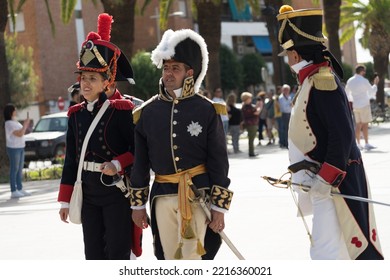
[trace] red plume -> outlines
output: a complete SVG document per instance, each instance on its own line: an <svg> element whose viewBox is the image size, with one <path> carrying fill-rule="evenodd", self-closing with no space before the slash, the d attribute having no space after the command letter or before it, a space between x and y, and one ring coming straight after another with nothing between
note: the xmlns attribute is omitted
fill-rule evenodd
<svg viewBox="0 0 390 280"><path fill-rule="evenodd" d="M106 13L103 13L98 16L98 33L101 37L101 39L106 41L110 41L111 25L113 21L113 17Z"/></svg>

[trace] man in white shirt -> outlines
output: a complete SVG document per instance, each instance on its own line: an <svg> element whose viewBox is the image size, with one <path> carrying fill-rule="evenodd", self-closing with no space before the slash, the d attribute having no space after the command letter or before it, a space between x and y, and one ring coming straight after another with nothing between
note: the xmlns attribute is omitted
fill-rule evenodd
<svg viewBox="0 0 390 280"><path fill-rule="evenodd" d="M366 69L364 65L358 65L355 69L355 75L348 80L346 86L346 92L350 102L352 101L354 115L356 124L355 131L356 140L358 145L361 150L370 150L374 148L368 141L368 123L372 121L371 109L370 104L370 99L375 99L376 94L377 90L377 85L379 81L379 77L375 77L373 86L365 77ZM360 144L361 131L363 132L363 136L365 141L365 147Z"/></svg>

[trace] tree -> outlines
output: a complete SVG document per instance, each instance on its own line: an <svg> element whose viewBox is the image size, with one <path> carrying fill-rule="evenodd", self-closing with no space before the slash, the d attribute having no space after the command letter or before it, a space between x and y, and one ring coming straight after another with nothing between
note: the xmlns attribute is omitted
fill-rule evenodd
<svg viewBox="0 0 390 280"><path fill-rule="evenodd" d="M361 28L363 31L363 36L360 40L362 46L369 49L370 53L373 57L374 63L374 71L378 73L379 79L378 89L376 97L377 102L381 104L383 110L384 108L384 82L389 62L390 46L390 19L389 15L390 5L390 1L386 0L371 0L366 4L358 0L345 0L341 8L342 17L341 26L345 26L346 28L342 36L341 41L344 42L351 38L354 35L357 28Z"/></svg>
<svg viewBox="0 0 390 280"><path fill-rule="evenodd" d="M280 45L278 39L278 24L276 16L277 16L279 8L284 4L282 0L273 1L267 0L265 2L265 7L262 11L262 14L265 18L270 41L272 46L272 60L274 72L273 75L273 82L275 86L284 84L287 77L284 73L284 59L278 56L280 49Z"/></svg>
<svg viewBox="0 0 390 280"><path fill-rule="evenodd" d="M1 64L0 71L0 123L4 125L4 117L3 112L6 104L10 102L9 75L7 64L6 56L5 39L5 31L7 23L8 17L8 1L0 1L0 66ZM6 178L8 171L8 165L3 163L9 162L6 154L5 131L4 129L0 129L0 162L3 164L0 164L0 178Z"/></svg>
<svg viewBox="0 0 390 280"><path fill-rule="evenodd" d="M152 95L158 94L158 86L159 80L161 76L161 69L156 68L152 63L151 58L151 54L147 52L142 51L135 54L131 61L131 64L135 73L140 73L140 75L135 77L136 79L136 83L134 87L135 94L140 98L145 100L149 99Z"/></svg>
<svg viewBox="0 0 390 280"><path fill-rule="evenodd" d="M324 19L325 23L326 31L328 35L329 49L332 54L333 54L337 61L341 63L341 52L339 35L340 19L340 12L341 0L323 0Z"/></svg>
<svg viewBox="0 0 390 280"><path fill-rule="evenodd" d="M197 15L197 19L199 27L199 32L204 38L208 48L209 56L209 64L207 73L206 78L206 87L210 89L221 87L221 81L219 59L219 54L221 43L221 14L222 10L221 1L217 1L195 0L194 3L196 7Z"/></svg>
<svg viewBox="0 0 390 280"><path fill-rule="evenodd" d="M243 75L242 66L239 61L235 53L229 47L225 45L221 45L220 52L219 62L221 71L221 87L227 92L232 90L237 92L237 91L242 89L242 85Z"/></svg>
<svg viewBox="0 0 390 280"><path fill-rule="evenodd" d="M250 53L252 54L247 54L242 57L241 62L243 69L243 73L244 77L243 80L243 84L244 88L248 91L254 91L250 89L254 89L255 87L263 82L261 75L261 69L262 67L266 67L264 60L260 54L256 53Z"/></svg>
<svg viewBox="0 0 390 280"><path fill-rule="evenodd" d="M33 51L31 47L26 48L23 46L18 46L16 43L16 35L5 36L6 48L6 53L7 63L10 75L9 83L11 95L11 102L18 108L26 108L31 102L35 100L38 76L35 73L33 67Z"/></svg>

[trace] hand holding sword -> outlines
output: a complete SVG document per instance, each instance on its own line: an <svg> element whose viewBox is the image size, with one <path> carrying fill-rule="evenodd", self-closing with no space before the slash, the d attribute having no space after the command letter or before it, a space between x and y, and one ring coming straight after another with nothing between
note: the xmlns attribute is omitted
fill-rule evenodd
<svg viewBox="0 0 390 280"><path fill-rule="evenodd" d="M221 220L216 216L212 217L212 216L211 212L207 206L204 198L201 193L196 187L193 183L192 180L188 180L187 183L188 184L195 195L195 199L193 200L198 200L200 205L205 213L207 218L211 221L210 225L209 225L211 229L212 229L220 235L222 239L228 246L232 251L238 258L238 259L243 260L245 259L238 250L233 244L223 231L224 225L221 228L220 222ZM217 211L213 211L213 215L218 215ZM212 224L214 221L214 225ZM215 219L215 221L212 220Z"/></svg>

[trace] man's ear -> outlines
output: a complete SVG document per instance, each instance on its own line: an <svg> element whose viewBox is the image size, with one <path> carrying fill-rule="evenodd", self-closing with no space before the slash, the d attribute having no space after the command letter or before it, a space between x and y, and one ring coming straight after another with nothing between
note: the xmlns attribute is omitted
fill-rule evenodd
<svg viewBox="0 0 390 280"><path fill-rule="evenodd" d="M294 65L295 64L301 61L301 57L297 52L296 50L292 50L293 57L294 63L295 61Z"/></svg>
<svg viewBox="0 0 390 280"><path fill-rule="evenodd" d="M194 70L193 69L189 69L186 73L186 77L188 77L193 76L194 72Z"/></svg>

